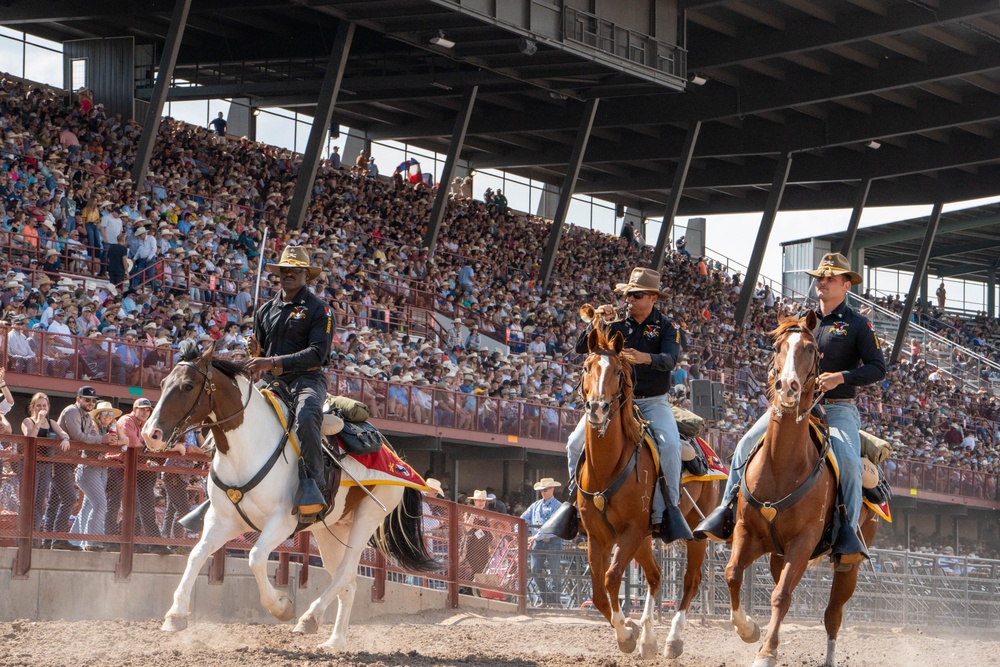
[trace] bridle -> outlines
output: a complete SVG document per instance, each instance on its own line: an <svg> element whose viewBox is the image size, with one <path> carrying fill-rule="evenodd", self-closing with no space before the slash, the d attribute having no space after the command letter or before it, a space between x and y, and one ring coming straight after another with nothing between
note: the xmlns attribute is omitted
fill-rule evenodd
<svg viewBox="0 0 1000 667"><path fill-rule="evenodd" d="M618 391L608 404L609 408L617 402L617 406L613 409L609 409L605 417L602 421L598 433L598 437L603 438L613 418L621 409L625 403L627 398L631 398L631 396L626 397L625 390L624 374L621 365L617 371ZM583 399L585 412L589 412L592 403L585 396L583 390L583 378L581 377L578 389L581 399ZM604 350L595 350L590 354L617 358L616 354L610 351Z"/></svg>
<svg viewBox="0 0 1000 667"><path fill-rule="evenodd" d="M240 409L231 415L222 419L208 423L202 422L195 424L191 423L193 415L201 403L204 395L208 395L209 405L208 414L213 414L215 407L214 398L216 390L216 386L213 380L213 365L209 362L207 371L201 369L196 363L186 361L176 363L175 368L183 366L192 368L204 377L202 390L180 424L174 430L173 435L166 441L164 449L168 449L175 444L190 431L199 428L209 428L229 422L239 416L247 409L253 393L253 382L249 383L249 390L245 401ZM238 384L233 377L233 381L238 389Z"/></svg>
<svg viewBox="0 0 1000 667"><path fill-rule="evenodd" d="M818 346L813 348L813 361L803 384L802 391L804 392L810 382L815 382L819 375L820 352ZM822 399L826 392L822 391L816 395L813 402L805 412L801 413L797 412L800 406L796 405L796 424L800 423L805 417L809 415ZM792 326L782 332L782 338L791 333L804 333L809 334L812 338L812 332L800 326ZM780 400L771 406L773 417L779 420L783 418L784 414L784 410L781 406ZM778 376L777 369L772 366L772 371Z"/></svg>

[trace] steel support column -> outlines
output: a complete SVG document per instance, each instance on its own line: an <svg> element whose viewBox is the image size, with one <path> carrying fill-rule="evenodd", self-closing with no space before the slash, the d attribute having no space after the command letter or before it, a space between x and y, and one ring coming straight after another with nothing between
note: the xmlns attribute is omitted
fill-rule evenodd
<svg viewBox="0 0 1000 667"><path fill-rule="evenodd" d="M424 245L427 249L429 258L433 258L435 252L437 239L449 198L448 194L457 162L462 149L478 90L478 86L467 87L464 92L461 106L456 117L451 139L442 171L439 177L437 192L433 205L424 239Z"/></svg>
<svg viewBox="0 0 1000 667"><path fill-rule="evenodd" d="M926 275L927 266L934 240L940 221L943 206L943 202L936 202L933 207L925 232L924 237L914 270L912 280L900 318L900 322L891 354L890 364L898 363L908 329L909 322L918 293Z"/></svg>
<svg viewBox="0 0 1000 667"><path fill-rule="evenodd" d="M987 316L991 319L997 317L996 302L996 292L997 288L996 277L997 262L993 262L988 266L987 273L987 304L986 302Z"/></svg>
<svg viewBox="0 0 1000 667"><path fill-rule="evenodd" d="M694 150L700 130L701 122L696 120L689 128L681 151L677 168L674 174L668 201L665 207L663 219L655 248L651 267L659 272L664 262L670 230L679 205Z"/></svg>
<svg viewBox="0 0 1000 667"><path fill-rule="evenodd" d="M138 149L132 171L131 178L137 189L142 189L151 159L159 126L182 40L192 0L176 0L172 17L167 33L152 94L149 103Z"/></svg>
<svg viewBox="0 0 1000 667"><path fill-rule="evenodd" d="M860 220L870 191L871 183L871 178L864 178L859 185L846 234L841 247L840 253L849 258L851 255L859 226ZM861 266L852 266L851 268L860 274Z"/></svg>
<svg viewBox="0 0 1000 667"><path fill-rule="evenodd" d="M780 156L770 189L755 243L738 299L735 317L738 326L743 327L746 323L768 241L787 181L792 161L792 155L788 152L784 152Z"/></svg>
<svg viewBox="0 0 1000 667"><path fill-rule="evenodd" d="M354 24L347 21L340 21L337 27L321 90L302 163L297 176L292 201L289 208L286 229L291 230L299 229L304 221L305 214L311 199L313 185L317 173L326 134L329 128L350 49L354 31Z"/></svg>
<svg viewBox="0 0 1000 667"><path fill-rule="evenodd" d="M540 276L543 292L547 293L562 233L562 228L566 218L595 118L600 98L593 98L586 102L577 135L568 164L555 214L550 231L546 250L543 259Z"/></svg>

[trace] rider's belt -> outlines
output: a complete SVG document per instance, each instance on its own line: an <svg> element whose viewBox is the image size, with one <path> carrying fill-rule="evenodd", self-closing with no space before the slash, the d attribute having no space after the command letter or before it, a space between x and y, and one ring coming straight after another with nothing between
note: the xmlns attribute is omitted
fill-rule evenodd
<svg viewBox="0 0 1000 667"><path fill-rule="evenodd" d="M637 394L633 394L633 398L642 399L652 398L662 396L665 394L649 395Z"/></svg>
<svg viewBox="0 0 1000 667"><path fill-rule="evenodd" d="M854 399L853 398L835 399L827 398L821 399L821 404L847 403L853 403Z"/></svg>

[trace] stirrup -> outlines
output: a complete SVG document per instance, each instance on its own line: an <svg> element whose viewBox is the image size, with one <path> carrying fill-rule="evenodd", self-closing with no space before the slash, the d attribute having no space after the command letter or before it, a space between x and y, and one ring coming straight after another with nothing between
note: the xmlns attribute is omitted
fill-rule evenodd
<svg viewBox="0 0 1000 667"><path fill-rule="evenodd" d="M540 532L554 535L564 540L572 540L579 534L579 515L575 504L566 501L546 520L540 528Z"/></svg>
<svg viewBox="0 0 1000 667"><path fill-rule="evenodd" d="M206 500L176 522L189 531L194 532L201 532L204 527L205 517L210 506L210 500Z"/></svg>

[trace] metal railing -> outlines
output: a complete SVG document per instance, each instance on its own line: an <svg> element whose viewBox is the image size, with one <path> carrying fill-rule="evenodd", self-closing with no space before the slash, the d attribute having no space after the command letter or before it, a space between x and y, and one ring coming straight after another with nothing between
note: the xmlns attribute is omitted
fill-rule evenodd
<svg viewBox="0 0 1000 667"><path fill-rule="evenodd" d="M205 498L209 458L204 452L189 453L182 457L115 446L73 443L65 453L54 446L56 440L18 436L0 436L0 545L17 548L13 577L26 578L31 569L32 550L54 540L59 546L119 552L115 578L126 580L130 577L136 552L187 554L198 538L175 522ZM448 607L458 607L460 592L516 603L523 612L526 604L525 554L527 550L527 532L522 519L425 496L422 521L427 545L443 567L434 573L410 573L369 546L363 554L358 573L374 577L374 600L382 600L386 580L448 590ZM280 564L275 578L280 586L289 584L289 562L300 561L299 587L307 586L309 566L320 553L307 532L285 540L276 550ZM245 532L213 555L209 576L211 583L223 582L226 556L243 555L254 545L258 533ZM88 506L99 496L110 500L95 519ZM85 479L97 476L106 481L96 488Z"/></svg>
<svg viewBox="0 0 1000 667"><path fill-rule="evenodd" d="M642 33L624 27L593 14L569 7L564 7L564 40L588 46L632 63L686 80L686 52L682 47L664 42Z"/></svg>

